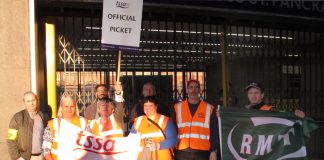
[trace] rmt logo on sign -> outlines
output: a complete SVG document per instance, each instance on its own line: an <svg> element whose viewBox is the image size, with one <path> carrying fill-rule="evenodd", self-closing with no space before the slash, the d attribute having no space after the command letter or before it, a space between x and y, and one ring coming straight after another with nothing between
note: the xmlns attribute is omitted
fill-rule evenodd
<svg viewBox="0 0 324 160"><path fill-rule="evenodd" d="M127 9L125 8L129 8L129 3L118 1L116 3L116 7Z"/></svg>
<svg viewBox="0 0 324 160"><path fill-rule="evenodd" d="M275 156L275 159L282 159L295 157L301 157L306 156L306 150L305 146L298 145L294 147L297 143L298 136L296 131L302 126L302 122L298 120L296 121L292 121L284 118L272 117L251 117L252 125L251 127L257 128L259 127L266 128L266 132L264 129L259 131L252 131L252 129L246 130L242 129L242 125L248 125L238 123L233 126L229 133L227 137L227 144L228 148L233 156L237 159L243 160L252 158L253 159L262 157L269 160L270 155L272 160ZM271 155L273 150L277 150L280 145L283 154L279 155ZM237 141L233 144L232 140ZM297 129L294 127L298 125ZM267 158L263 157L264 156L269 157ZM274 128L276 128L276 132Z"/></svg>

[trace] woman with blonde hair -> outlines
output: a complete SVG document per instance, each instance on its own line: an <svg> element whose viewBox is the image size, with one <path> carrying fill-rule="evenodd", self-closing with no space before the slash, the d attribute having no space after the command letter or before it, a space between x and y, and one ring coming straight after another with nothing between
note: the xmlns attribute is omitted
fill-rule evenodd
<svg viewBox="0 0 324 160"><path fill-rule="evenodd" d="M79 116L79 111L75 101L72 96L68 95L62 95L58 112L58 117L48 122L48 124L44 132L42 149L43 147L43 154L46 160L57 160L57 148L58 144L57 140L59 139L58 134L59 136L59 128L61 119L63 119L80 128L84 130L87 124L87 120L82 117Z"/></svg>

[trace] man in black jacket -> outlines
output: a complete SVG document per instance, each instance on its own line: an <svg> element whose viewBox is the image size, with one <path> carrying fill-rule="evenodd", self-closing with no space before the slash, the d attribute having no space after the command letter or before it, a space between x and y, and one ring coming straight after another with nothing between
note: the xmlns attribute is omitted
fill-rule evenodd
<svg viewBox="0 0 324 160"><path fill-rule="evenodd" d="M10 155L11 159L15 160L19 159L20 160L30 160L28 159L37 160L42 160L43 158L41 152L42 140L43 132L49 118L49 117L41 112L37 104L37 96L32 92L25 92L24 94L23 101L26 108L16 113L11 120L9 126L7 141L8 150Z"/></svg>

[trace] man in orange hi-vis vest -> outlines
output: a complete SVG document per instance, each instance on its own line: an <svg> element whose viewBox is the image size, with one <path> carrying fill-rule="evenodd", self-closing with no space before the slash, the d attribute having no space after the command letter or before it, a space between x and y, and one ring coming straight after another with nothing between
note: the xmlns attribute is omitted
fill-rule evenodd
<svg viewBox="0 0 324 160"><path fill-rule="evenodd" d="M275 111L275 110L274 106L271 106L267 105L263 102L264 94L264 89L262 85L258 82L252 82L246 87L247 95L250 104L246 106L245 107L249 109L255 109L267 111ZM300 118L304 118L305 117L305 113L302 111L298 109L297 108L294 112L296 116Z"/></svg>
<svg viewBox="0 0 324 160"><path fill-rule="evenodd" d="M187 82L187 89L188 97L187 99L177 103L174 106L174 112L172 115L174 122L175 120L177 125L178 131L178 143L176 147L175 154L175 160L217 160L217 152L219 144L219 140L217 122L216 114L214 106L200 99L199 94L201 90L199 81L195 80L191 80Z"/></svg>
<svg viewBox="0 0 324 160"><path fill-rule="evenodd" d="M112 99L106 98L104 98L98 101L98 111L100 116L98 119L92 120L91 121L87 127L86 131L87 130L98 136L104 137L108 138L123 137L123 131L116 119L115 120L114 111L115 105Z"/></svg>

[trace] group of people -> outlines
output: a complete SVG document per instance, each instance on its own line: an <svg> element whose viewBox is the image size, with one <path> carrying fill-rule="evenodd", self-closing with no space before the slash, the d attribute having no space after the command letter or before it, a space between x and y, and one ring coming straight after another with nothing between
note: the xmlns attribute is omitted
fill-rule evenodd
<svg viewBox="0 0 324 160"><path fill-rule="evenodd" d="M137 104L133 106L130 114L131 120L131 127L130 134L140 134L141 139L140 146L142 149L137 159L142 160L160 159L167 160L175 159L178 160L213 160L220 159L219 154L219 136L217 114L216 108L199 97L201 90L199 81L195 80L191 80L186 83L188 98L180 102L176 103L171 107L167 107L157 100L155 96L156 92L153 84L149 82L143 85L143 97ZM12 160L26 160L30 159L35 160L53 160L57 159L57 151L60 121L63 119L80 128L98 136L109 138L124 137L125 130L124 119L124 115L125 111L122 85L118 82L115 87L115 100L109 99L108 88L104 85L98 85L96 88L96 100L91 105L87 107L84 113L84 117L79 115L79 110L75 100L69 95L63 95L60 101L57 118L50 120L48 116L40 111L37 102L37 96L32 92L28 92L24 93L23 102L27 108L15 114L11 120L9 126L7 142L10 155ZM247 94L250 104L245 108L251 108L261 110L274 110L274 106L268 106L263 103L264 91L263 87L257 82L253 82L246 87ZM295 115L301 118L305 116L304 112L300 110L295 110Z"/></svg>

